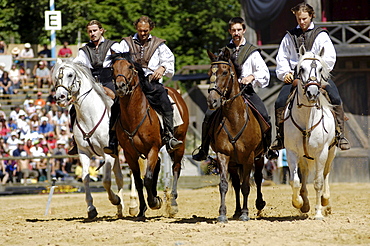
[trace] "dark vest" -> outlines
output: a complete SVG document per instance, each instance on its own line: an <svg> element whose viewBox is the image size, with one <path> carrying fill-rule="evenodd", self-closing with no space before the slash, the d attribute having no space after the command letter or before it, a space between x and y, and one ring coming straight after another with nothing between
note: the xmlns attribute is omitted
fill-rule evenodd
<svg viewBox="0 0 370 246"><path fill-rule="evenodd" d="M150 60L155 51L158 47L158 46L163 43L167 41L166 40L153 36L149 39L146 41L144 45L141 45L140 41L137 39L133 39L133 36L132 36L122 38L127 42L130 50L130 53L134 61L140 64L143 68L147 68Z"/></svg>
<svg viewBox="0 0 370 246"><path fill-rule="evenodd" d="M315 28L307 30L304 34L301 28L295 28L291 30L287 31L288 34L292 39L295 45L298 54L299 52L299 47L303 44L305 48L308 52L309 51L311 50L314 42L319 33L324 32L328 32L320 27L316 26Z"/></svg>
<svg viewBox="0 0 370 246"><path fill-rule="evenodd" d="M110 68L103 68L103 63L105 59L107 53L111 47L116 42L111 40L105 39L104 42L100 43L97 50L96 48L94 44L95 43L89 42L88 44L81 48L86 54L93 68L91 71L93 76L98 78L98 79L103 85L106 83L110 83L112 80L112 72Z"/></svg>
<svg viewBox="0 0 370 246"><path fill-rule="evenodd" d="M239 48L239 51L237 52L236 48L234 43L229 43L226 47L230 52L233 57L237 56L236 63L237 61L237 64L241 65L246 61L250 54L254 52L255 51L259 51L259 49L255 46L251 44L247 43Z"/></svg>

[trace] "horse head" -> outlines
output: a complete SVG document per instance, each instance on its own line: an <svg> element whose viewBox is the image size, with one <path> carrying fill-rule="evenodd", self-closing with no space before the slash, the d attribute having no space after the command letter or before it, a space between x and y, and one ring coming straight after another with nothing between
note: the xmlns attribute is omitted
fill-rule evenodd
<svg viewBox="0 0 370 246"><path fill-rule="evenodd" d="M75 68L76 64L71 60L66 61L64 62L60 59L58 59L56 64L53 69L52 78L53 78L56 92L55 96L57 104L62 107L68 106L71 102L73 97L77 94L80 89L81 83L80 76L79 78L78 73Z"/></svg>
<svg viewBox="0 0 370 246"><path fill-rule="evenodd" d="M313 52L305 50L304 46L300 46L299 52L300 58L297 67L298 76L301 83L299 83L298 88L301 88L308 101L311 103L315 103L320 95L320 88L328 84L327 80L329 79L329 71L326 64L322 58L324 54L324 48L321 49L319 55L315 55Z"/></svg>
<svg viewBox="0 0 370 246"><path fill-rule="evenodd" d="M208 74L210 78L210 85L208 91L209 94L207 100L208 107L211 109L216 109L222 106L230 97L233 90L232 89L235 84L236 76L234 64L231 60L231 55L228 49L224 48L226 49L221 50L220 54L217 56L212 53L208 50L208 55L211 61L211 66Z"/></svg>
<svg viewBox="0 0 370 246"><path fill-rule="evenodd" d="M126 53L112 53L110 58L112 63L114 83L115 83L117 93L120 97L131 94L133 90L137 87L139 83L137 65L131 60L131 56L128 52Z"/></svg>

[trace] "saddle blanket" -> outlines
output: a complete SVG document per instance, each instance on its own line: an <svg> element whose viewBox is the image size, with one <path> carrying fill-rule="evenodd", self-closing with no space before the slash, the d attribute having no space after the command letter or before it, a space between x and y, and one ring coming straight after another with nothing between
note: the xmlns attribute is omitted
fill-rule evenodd
<svg viewBox="0 0 370 246"><path fill-rule="evenodd" d="M177 105L173 99L168 95L168 96L173 108L173 115L174 127L176 127L183 124L184 123L178 108ZM164 128L163 123L163 117L157 112L156 112L160 121L160 122L162 129Z"/></svg>

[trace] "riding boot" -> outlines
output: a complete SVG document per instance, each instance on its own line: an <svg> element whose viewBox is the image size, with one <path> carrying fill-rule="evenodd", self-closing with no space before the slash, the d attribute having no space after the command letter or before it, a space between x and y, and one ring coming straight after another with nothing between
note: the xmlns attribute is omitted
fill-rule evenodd
<svg viewBox="0 0 370 246"><path fill-rule="evenodd" d="M114 158L118 158L118 140L116 134L115 128L115 124L117 120L120 113L120 106L118 97L116 97L112 106L111 107L111 116L109 120L109 137L108 146L103 148L105 153L110 155Z"/></svg>
<svg viewBox="0 0 370 246"><path fill-rule="evenodd" d="M199 161L206 160L208 156L209 147L211 139L210 138L208 132L208 120L206 119L205 118L202 124L202 139L201 146L196 149L197 151L198 149L198 153L192 155L192 158L197 161Z"/></svg>
<svg viewBox="0 0 370 246"><path fill-rule="evenodd" d="M78 154L78 151L77 144L73 135L72 136L72 145L68 151L68 155L74 155ZM71 109L69 111L71 122L71 126L73 127L76 120L76 111L74 107L74 105L72 105Z"/></svg>
<svg viewBox="0 0 370 246"><path fill-rule="evenodd" d="M337 133L338 143L338 147L342 150L349 150L351 147L349 142L344 136L344 113L342 105L334 105L333 108L336 118L337 125L339 129L338 129Z"/></svg>
<svg viewBox="0 0 370 246"><path fill-rule="evenodd" d="M165 140L168 153L170 153L179 148L183 143L183 141L179 140L177 140L174 136L174 130L173 115L173 111L167 111L163 117L165 132L164 136L165 134L164 140Z"/></svg>
<svg viewBox="0 0 370 246"><path fill-rule="evenodd" d="M271 143L271 137L272 133L271 122L268 122L270 126L270 128L265 132L264 137L264 145L268 146L267 147L268 149L266 154L266 158L270 160L277 159L279 156L279 152L277 150L273 150L269 148L268 147Z"/></svg>
<svg viewBox="0 0 370 246"><path fill-rule="evenodd" d="M270 147L271 150L279 150L284 148L284 107L280 108L277 108L275 111L275 117L276 123L275 121L276 129L276 137Z"/></svg>

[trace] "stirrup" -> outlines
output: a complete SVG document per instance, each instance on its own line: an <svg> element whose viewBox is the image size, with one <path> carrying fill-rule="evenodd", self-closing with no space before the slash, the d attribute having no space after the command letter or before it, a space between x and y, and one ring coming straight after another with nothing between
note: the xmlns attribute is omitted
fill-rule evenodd
<svg viewBox="0 0 370 246"><path fill-rule="evenodd" d="M105 147L103 148L104 152L104 153L108 154L114 158L118 158L118 151L116 146L111 145L107 147Z"/></svg>
<svg viewBox="0 0 370 246"><path fill-rule="evenodd" d="M338 141L338 147L342 150L349 150L351 147L349 142L345 137L341 137Z"/></svg>
<svg viewBox="0 0 370 246"><path fill-rule="evenodd" d="M179 140L177 140L177 139L173 137L169 139L167 145L167 149L168 153L170 153L174 151L180 147L183 143L183 141Z"/></svg>
<svg viewBox="0 0 370 246"><path fill-rule="evenodd" d="M280 137L276 137L276 138L271 145L269 149L272 150L279 150L284 148L284 146L283 139Z"/></svg>

